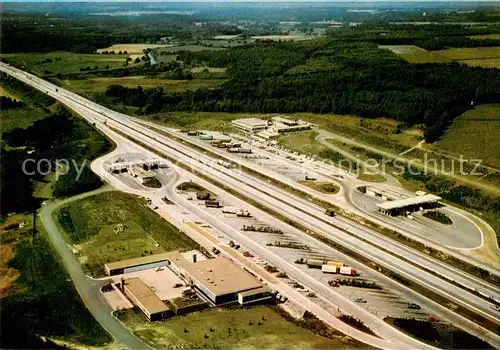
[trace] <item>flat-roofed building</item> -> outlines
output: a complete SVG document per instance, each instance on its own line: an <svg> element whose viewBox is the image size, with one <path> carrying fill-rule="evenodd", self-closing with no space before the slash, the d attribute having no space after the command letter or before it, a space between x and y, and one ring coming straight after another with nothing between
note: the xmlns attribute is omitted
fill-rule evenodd
<svg viewBox="0 0 500 350"><path fill-rule="evenodd" d="M386 187L366 186L366 195L373 197L380 198L387 201L388 200L398 200L408 198L409 196L398 191L390 188Z"/></svg>
<svg viewBox="0 0 500 350"><path fill-rule="evenodd" d="M132 303L140 308L150 321L162 320L173 315L174 313L151 289L138 278L134 278L123 280L121 288L122 292Z"/></svg>
<svg viewBox="0 0 500 350"><path fill-rule="evenodd" d="M105 264L105 270L107 275L116 275L160 267L167 267L195 290L203 300L216 305L238 302L240 299L239 294L250 290L256 293L243 294L241 302L247 304L254 301L258 301L271 298L268 288L262 289L264 285L258 281L256 277L226 258L220 257L212 259L208 259L193 251L182 253L178 251L174 251Z"/></svg>
<svg viewBox="0 0 500 350"><path fill-rule="evenodd" d="M393 216L403 214L407 212L413 212L418 211L422 208L428 209L431 208L435 208L439 204L438 201L442 198L432 194L425 194L427 195L406 198L404 199L389 201L382 203L376 205L382 213Z"/></svg>
<svg viewBox="0 0 500 350"><path fill-rule="evenodd" d="M280 134L280 133L307 130L313 126L309 123L301 120L295 120L279 116L271 118L272 126L269 128L274 132Z"/></svg>
<svg viewBox="0 0 500 350"><path fill-rule="evenodd" d="M265 120L257 118L245 118L241 119L237 119L232 121L232 125L237 128L246 131L251 132L255 132L263 130L267 128L268 124L269 123Z"/></svg>
<svg viewBox="0 0 500 350"><path fill-rule="evenodd" d="M239 293L259 289L263 286L256 278L246 271L239 267L229 260L222 257L200 261L194 263L187 260L179 252L171 252L169 257L170 267L195 288L201 294L212 303L217 305L236 302L239 301ZM261 289L259 293L259 300L270 298L270 294ZM244 299L246 303L250 303L249 296Z"/></svg>
<svg viewBox="0 0 500 350"><path fill-rule="evenodd" d="M244 305L261 301L267 300L271 297L271 293L270 289L266 286L264 286L259 288L246 291L238 293L238 300L239 304Z"/></svg>
<svg viewBox="0 0 500 350"><path fill-rule="evenodd" d="M167 258L169 253L162 253L136 258L130 259L114 262L106 263L104 266L106 274L110 276L138 271L160 267L165 267L168 263Z"/></svg>

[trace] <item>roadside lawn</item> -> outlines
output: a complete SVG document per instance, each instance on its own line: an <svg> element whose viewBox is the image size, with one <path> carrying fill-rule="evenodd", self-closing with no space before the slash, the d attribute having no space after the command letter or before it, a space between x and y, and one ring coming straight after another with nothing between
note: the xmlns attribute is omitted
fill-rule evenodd
<svg viewBox="0 0 500 350"><path fill-rule="evenodd" d="M334 335L331 339L318 335L287 320L271 307L263 306L255 306L247 308L234 307L220 308L213 308L176 317L164 322L149 323L139 310L117 311L118 318L128 326L137 336L156 348L184 348L188 349L201 348L248 349L310 349L363 348L363 344L358 343L347 337L340 334Z"/></svg>
<svg viewBox="0 0 500 350"><path fill-rule="evenodd" d="M87 273L94 277L104 276L104 263L180 249L191 249L197 246L195 242L146 206L146 202L135 196L119 192L106 192L71 203L61 208L54 214L72 246L77 257Z"/></svg>

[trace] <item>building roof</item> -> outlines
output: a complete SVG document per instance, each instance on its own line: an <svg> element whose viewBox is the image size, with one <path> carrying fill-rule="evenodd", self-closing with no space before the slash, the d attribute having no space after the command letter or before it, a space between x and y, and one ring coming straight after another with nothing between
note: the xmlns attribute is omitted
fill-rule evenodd
<svg viewBox="0 0 500 350"><path fill-rule="evenodd" d="M431 194L427 194L422 196L412 197L399 200L389 201L379 204L376 206L384 210L390 210L400 208L427 203L437 201L441 199L441 197Z"/></svg>
<svg viewBox="0 0 500 350"><path fill-rule="evenodd" d="M163 312L170 310L170 308L145 284L139 278L135 277L130 279L125 280L125 284L124 286L140 303L150 314L153 314Z"/></svg>
<svg viewBox="0 0 500 350"><path fill-rule="evenodd" d="M241 119L237 119L232 121L232 123L237 124L243 124L249 126L261 126L266 125L267 127L267 121L262 119L256 118L243 118Z"/></svg>
<svg viewBox="0 0 500 350"><path fill-rule="evenodd" d="M228 259L222 257L200 261L193 263L187 260L179 252L171 252L169 260L182 268L195 280L215 295L223 295L262 287L261 283L249 273L236 265Z"/></svg>
<svg viewBox="0 0 500 350"><path fill-rule="evenodd" d="M262 286L262 287L246 291L238 293L243 297L245 297L263 293L270 292L270 289L266 286Z"/></svg>
<svg viewBox="0 0 500 350"><path fill-rule="evenodd" d="M120 269L153 263L162 261L166 261L168 257L168 253L161 253L159 254L155 254L137 258L130 259L114 262L106 263L105 266L107 266L109 270L115 270Z"/></svg>
<svg viewBox="0 0 500 350"><path fill-rule="evenodd" d="M385 187L373 186L367 186L366 188L367 192L369 190L380 194L385 195L389 198L393 199L405 199L409 197L409 195L407 195L396 190L389 188Z"/></svg>

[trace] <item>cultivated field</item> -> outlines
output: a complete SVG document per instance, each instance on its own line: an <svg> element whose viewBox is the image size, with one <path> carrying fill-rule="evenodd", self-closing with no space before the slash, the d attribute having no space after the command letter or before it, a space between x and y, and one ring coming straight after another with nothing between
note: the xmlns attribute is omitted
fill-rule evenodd
<svg viewBox="0 0 500 350"><path fill-rule="evenodd" d="M466 112L454 121L441 140L431 147L438 151L445 151L457 156L463 154L465 158L483 159L484 163L500 169L500 104L491 104L489 105L480 105L473 109Z"/></svg>
<svg viewBox="0 0 500 350"><path fill-rule="evenodd" d="M76 74L81 73L80 69L84 69L90 67L91 71L107 69L120 68L124 67L126 55L119 55L79 54L60 51L62 52L40 53L24 53L0 54L0 57L13 64L21 68L41 75L46 74L67 74L71 73ZM129 61L129 68L143 63L135 64Z"/></svg>
<svg viewBox="0 0 500 350"><path fill-rule="evenodd" d="M167 47L172 46L170 45L147 44L115 44L111 46L106 48L100 49L97 50L97 53L101 53L104 51L114 51L117 53L120 51L127 51L128 54L142 54L144 50L149 48L152 49Z"/></svg>
<svg viewBox="0 0 500 350"><path fill-rule="evenodd" d="M316 37L318 36L298 35L264 35L262 36L252 36L251 38L255 40L259 40L286 41L307 40L318 38Z"/></svg>
<svg viewBox="0 0 500 350"><path fill-rule="evenodd" d="M174 318L164 322L149 323L139 311L118 311L118 318L126 324L139 337L155 348L181 348L185 349L204 348L243 349L311 349L360 348L360 345L340 335L330 339L317 335L286 320L278 313L269 307L261 306L255 306L248 308L214 308Z"/></svg>
<svg viewBox="0 0 500 350"><path fill-rule="evenodd" d="M104 275L103 265L107 262L133 258L178 249L191 249L195 247L195 243L169 223L145 206L144 202L133 196L118 192L107 192L72 203L60 209L56 215L58 220L68 239L72 244L74 252L88 273L95 277Z"/></svg>
<svg viewBox="0 0 500 350"><path fill-rule="evenodd" d="M474 39L500 39L500 34L488 34L486 35L477 35L469 36L469 38Z"/></svg>
<svg viewBox="0 0 500 350"><path fill-rule="evenodd" d="M130 88L135 88L139 86L146 88L151 88L162 87L165 92L177 92L189 90L194 90L200 88L213 88L221 84L224 80L210 79L175 80L165 79L148 78L143 76L128 76L126 77L97 78L82 80L64 80L63 83L70 88L86 92L104 92L109 85L118 84Z"/></svg>
<svg viewBox="0 0 500 350"><path fill-rule="evenodd" d="M239 37L241 35L218 35L213 38L216 40L229 40L234 39Z"/></svg>
<svg viewBox="0 0 500 350"><path fill-rule="evenodd" d="M205 70L211 73L222 73L226 72L226 68L208 67L195 67L191 69L191 72L195 73L199 73L205 71Z"/></svg>
<svg viewBox="0 0 500 350"><path fill-rule="evenodd" d="M488 47L466 48L452 48L444 50L434 51L428 51L413 45L387 45L383 46L378 46L382 49L387 49L402 57L409 62L414 63L448 62L452 62L454 61L473 66L477 66L489 68L500 68L500 47Z"/></svg>

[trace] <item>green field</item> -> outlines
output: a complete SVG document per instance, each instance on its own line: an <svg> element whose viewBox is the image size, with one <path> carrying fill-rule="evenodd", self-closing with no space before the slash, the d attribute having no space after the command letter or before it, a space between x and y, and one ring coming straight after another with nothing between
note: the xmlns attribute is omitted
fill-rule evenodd
<svg viewBox="0 0 500 350"><path fill-rule="evenodd" d="M141 200L134 196L119 192L106 192L70 204L62 208L55 214L70 243L72 243L74 251L87 273L95 277L103 275L105 271L103 265L107 262L133 258L166 251L181 249L190 249L196 247L196 243L145 205L145 201Z"/></svg>
<svg viewBox="0 0 500 350"><path fill-rule="evenodd" d="M489 68L500 68L500 47L487 47L465 48L453 48L436 51L429 51L413 45L387 45L379 47L383 49L388 49L411 63L428 63L451 62L456 61L467 65L484 67Z"/></svg>
<svg viewBox="0 0 500 350"><path fill-rule="evenodd" d="M339 188L336 184L330 182L312 181L300 181L301 184L311 188L322 193L326 194L330 194L332 195L338 193L340 189Z"/></svg>
<svg viewBox="0 0 500 350"><path fill-rule="evenodd" d="M151 88L162 87L166 93L171 92L177 92L189 90L194 90L200 88L213 88L221 84L224 80L208 79L176 80L156 78L150 78L142 76L129 76L127 77L93 78L82 80L66 80L62 81L64 86L70 89L91 93L96 92L105 92L107 87L110 85L115 84L130 88L135 88L140 86L146 89Z"/></svg>
<svg viewBox="0 0 500 350"><path fill-rule="evenodd" d="M48 115L46 113L38 109L33 108L28 106L23 107L15 108L1 110L0 127L1 132L8 132L16 128L21 128L25 129L34 122L44 118Z"/></svg>
<svg viewBox="0 0 500 350"><path fill-rule="evenodd" d="M484 163L500 169L500 104L490 104L488 105L480 105L466 112L454 121L446 132L441 140L431 146L433 150L448 152L453 155L458 156L462 154L466 159L482 159Z"/></svg>
<svg viewBox="0 0 500 350"><path fill-rule="evenodd" d="M278 138L278 142L285 147L292 150L300 152L307 155L317 155L321 152L329 149L315 140L317 135L317 131L304 131L302 132L296 132L288 133Z"/></svg>
<svg viewBox="0 0 500 350"><path fill-rule="evenodd" d="M118 312L118 318L134 331L136 335L155 348L169 348L192 349L202 348L229 349L326 349L343 348L360 348L364 345L355 342L344 336L338 335L331 339L317 335L286 320L277 312L271 308L263 306L255 306L248 308L214 308L174 318L164 322L149 323L140 312L131 310ZM209 332L212 327L213 332Z"/></svg>
<svg viewBox="0 0 500 350"><path fill-rule="evenodd" d="M26 53L0 54L0 58L4 59L9 63L13 64L25 70L33 72L42 75L47 71L51 74L71 74L69 73L77 74L81 73L80 68L90 67L93 72L97 66L98 70L102 70L109 66L109 69L124 67L126 55L120 55L82 54L60 51L61 52L41 53ZM135 64L129 61L129 67L137 66L144 63ZM44 62L48 59L52 60L52 62ZM60 61L55 59L60 57Z"/></svg>

